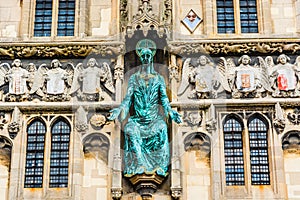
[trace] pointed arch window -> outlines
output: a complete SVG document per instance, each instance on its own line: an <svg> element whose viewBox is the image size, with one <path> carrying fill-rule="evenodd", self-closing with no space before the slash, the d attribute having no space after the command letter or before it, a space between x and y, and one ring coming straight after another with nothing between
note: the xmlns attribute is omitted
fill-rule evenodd
<svg viewBox="0 0 300 200"><path fill-rule="evenodd" d="M248 129L249 131L250 156L251 168L251 179L252 185L269 185L270 183L270 174L269 170L268 153L268 131L267 124L261 119L257 117L249 121Z"/></svg>
<svg viewBox="0 0 300 200"><path fill-rule="evenodd" d="M43 176L44 158L44 154L45 138L46 128L45 124L41 121L37 119L30 123L27 129L27 144L26 157L25 176L25 180L24 187L27 188L41 188L43 184Z"/></svg>
<svg viewBox="0 0 300 200"><path fill-rule="evenodd" d="M68 187L68 177L69 157L69 153L70 131L70 125L65 120L61 119L58 119L53 125L51 131L51 145L50 168L50 180L49 187Z"/></svg>
<svg viewBox="0 0 300 200"><path fill-rule="evenodd" d="M223 126L224 136L224 144L225 164L226 184L229 185L244 185L244 164L243 151L242 132L243 128L241 123L233 117L228 117Z"/></svg>

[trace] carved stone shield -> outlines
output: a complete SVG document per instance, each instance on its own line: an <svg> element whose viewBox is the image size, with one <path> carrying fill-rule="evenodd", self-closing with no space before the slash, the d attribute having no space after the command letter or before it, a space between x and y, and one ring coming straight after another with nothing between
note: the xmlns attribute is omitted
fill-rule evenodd
<svg viewBox="0 0 300 200"><path fill-rule="evenodd" d="M50 94L62 94L64 93L64 89L65 85L63 78L64 75L62 71L60 70L58 71L49 71L47 74L48 78L47 85L47 93Z"/></svg>
<svg viewBox="0 0 300 200"><path fill-rule="evenodd" d="M238 90L242 92L248 92L252 91L256 89L255 84L255 75L253 70L239 70L237 73L236 85Z"/></svg>
<svg viewBox="0 0 300 200"><path fill-rule="evenodd" d="M278 72L277 81L279 91L280 90L286 91L290 90L294 90L296 87L296 81L295 72L291 69L280 69L276 72Z"/></svg>

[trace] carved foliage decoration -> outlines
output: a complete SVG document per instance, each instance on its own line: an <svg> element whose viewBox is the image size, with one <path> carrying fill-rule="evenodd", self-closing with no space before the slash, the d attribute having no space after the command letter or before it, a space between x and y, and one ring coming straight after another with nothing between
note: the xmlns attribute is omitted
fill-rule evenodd
<svg viewBox="0 0 300 200"><path fill-rule="evenodd" d="M203 116L202 111L187 111L185 112L184 113L184 118L183 116L185 123L186 121L189 126L196 126L200 127L202 122Z"/></svg>
<svg viewBox="0 0 300 200"><path fill-rule="evenodd" d="M288 113L287 116L288 120L295 125L299 125L300 123L300 110L299 108L295 108L293 112L292 113Z"/></svg>
<svg viewBox="0 0 300 200"><path fill-rule="evenodd" d="M255 41L249 42L243 41L242 43L238 42L231 42L233 43L225 42L221 42L223 43L212 41L203 43L191 42L192 43L184 42L175 42L169 43L168 48L171 53L182 55L189 55L193 54L202 53L216 55L239 54L260 53L264 54L283 53L297 53L300 49L300 41L282 42L272 42L268 41L262 42Z"/></svg>
<svg viewBox="0 0 300 200"><path fill-rule="evenodd" d="M74 45L70 44L66 45L64 44L50 45L46 46L42 45L29 45L25 44L21 45L6 45L4 44L0 45L0 58L3 57L14 59L17 58L52 58L56 57L65 58L82 58L87 56L91 54L95 55L106 56L112 56L122 54L124 51L124 45L121 43L110 42L112 43L105 43L97 45L74 44Z"/></svg>
<svg viewBox="0 0 300 200"><path fill-rule="evenodd" d="M282 143L282 148L283 150L287 150L289 152L297 152L295 151L300 150L300 132L298 131L291 131L287 133L283 136Z"/></svg>
<svg viewBox="0 0 300 200"><path fill-rule="evenodd" d="M206 156L209 156L210 152L211 144L211 142L209 138L206 134L199 132L194 132L196 133L192 133L187 136L184 141L184 147L186 151L200 150L206 154Z"/></svg>

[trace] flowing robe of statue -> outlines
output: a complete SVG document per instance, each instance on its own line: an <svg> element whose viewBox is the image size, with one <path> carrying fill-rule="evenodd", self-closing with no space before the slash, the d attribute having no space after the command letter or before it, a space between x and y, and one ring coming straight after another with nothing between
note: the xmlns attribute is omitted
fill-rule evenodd
<svg viewBox="0 0 300 200"><path fill-rule="evenodd" d="M15 95L25 94L27 91L26 81L29 75L28 71L20 67L19 68L13 67L8 73L7 77L9 81L9 94L17 94Z"/></svg>
<svg viewBox="0 0 300 200"><path fill-rule="evenodd" d="M119 107L112 110L109 119L112 120L118 117L123 121L129 112L131 106L133 106L134 113L128 120L128 121L124 128L124 176L129 177L139 174L155 174L162 176L167 176L168 166L170 162L169 143L168 139L167 126L163 118L170 116L171 119L180 124L181 120L180 115L175 111L171 109L166 92L166 86L163 77L153 70L153 54L151 50L146 48L142 50L139 56L143 64L140 68L140 70L131 76L129 80L127 92L125 97ZM164 116L161 112L161 106L164 111Z"/></svg>
<svg viewBox="0 0 300 200"><path fill-rule="evenodd" d="M59 94L63 94L65 89L65 77L67 76L65 70L64 70L60 68L57 68L50 70L46 73L47 87L47 93L50 94L54 94L52 95Z"/></svg>
<svg viewBox="0 0 300 200"><path fill-rule="evenodd" d="M124 130L125 134L124 155L125 168L124 171L125 176L130 176L136 174L140 174L144 173L149 174L156 172L160 175L166 176L169 163L169 149L167 131L167 126L159 110L160 104L160 101L166 113L170 110L169 101L166 92L166 87L163 78L158 74L150 78L147 85L144 79L141 79L138 74L135 74L130 77L127 94L120 107L124 109L129 109L132 103L134 107L134 115L129 118Z"/></svg>
<svg viewBox="0 0 300 200"><path fill-rule="evenodd" d="M82 76L82 89L83 93L90 94L95 94L100 92L101 91L100 82L100 69L97 67L89 67L83 71Z"/></svg>

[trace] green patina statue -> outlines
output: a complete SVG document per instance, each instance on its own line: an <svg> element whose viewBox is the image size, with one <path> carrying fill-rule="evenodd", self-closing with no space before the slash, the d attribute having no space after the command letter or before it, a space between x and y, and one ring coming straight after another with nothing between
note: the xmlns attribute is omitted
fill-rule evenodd
<svg viewBox="0 0 300 200"><path fill-rule="evenodd" d="M160 111L160 106L162 106L166 117L169 117L177 123L181 123L181 118L178 112L171 109L166 92L166 86L163 77L154 70L153 63L153 57L156 52L145 47L140 49L136 49L142 63L139 70L129 78L127 93L120 106L110 111L111 113L109 120L113 120L117 118L121 121L125 119L133 103L134 113L129 119L124 128L125 137L124 146L124 174L127 178L137 174L154 174L156 173L161 176L167 176L167 172L170 161L169 144L168 140L167 125L164 119L164 115Z"/></svg>

